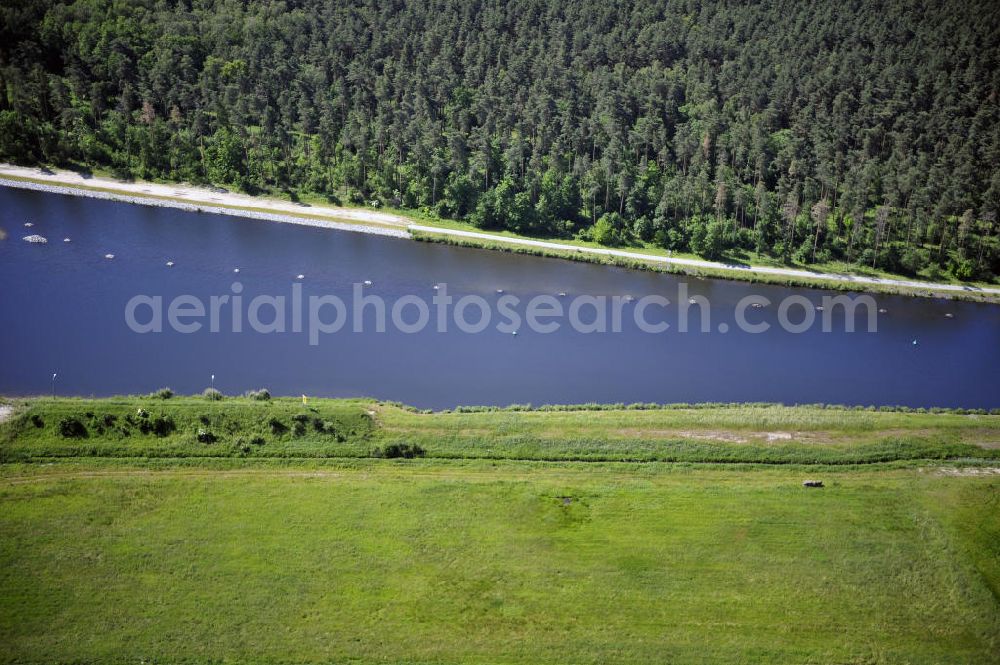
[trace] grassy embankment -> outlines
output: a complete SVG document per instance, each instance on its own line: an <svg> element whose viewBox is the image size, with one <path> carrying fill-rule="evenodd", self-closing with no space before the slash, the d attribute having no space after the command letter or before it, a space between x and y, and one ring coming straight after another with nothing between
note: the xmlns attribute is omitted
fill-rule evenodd
<svg viewBox="0 0 1000 665"><path fill-rule="evenodd" d="M585 663L628 662L990 663L1000 661L1000 476L991 473L999 461L1000 417L773 407L423 414L365 400L266 401L175 398L18 400L0 436L0 663L204 662ZM375 459L371 453L402 442L425 448L423 459ZM540 460L686 459L692 463ZM823 489L802 488L804 478L823 479ZM783 464L697 464L729 460ZM198 442L199 429L218 440Z"/></svg>
<svg viewBox="0 0 1000 665"><path fill-rule="evenodd" d="M462 238L420 231L410 231L413 238L418 241L544 257L564 259L604 265L611 265L634 270L652 271L698 278L721 279L782 286L812 288L828 290L939 298L977 302L1000 302L995 294L977 291L982 287L994 288L995 284L958 282L945 280L944 283L963 284L968 290L957 291L936 289L930 282L925 288L887 283L854 282L824 278L823 272L850 275L917 281L921 279L887 273L850 270L843 263L830 270L820 265L800 266L769 261L754 262L754 265L782 267L816 272L816 278L751 272L744 270L731 270L670 264L656 261L595 254L574 250L561 250L503 243L501 235L496 241L471 238ZM648 253L652 256L666 256L665 252L650 250L638 250L630 248L620 248L630 252ZM601 247L591 243L568 242L583 247L588 246ZM676 253L676 258L700 258Z"/></svg>
<svg viewBox="0 0 1000 665"><path fill-rule="evenodd" d="M201 397L158 398L151 396L102 399L33 399L19 405L1 437L0 459L7 461L68 457L213 457L321 458L372 457L394 445L420 446L427 457L506 459L512 460L802 464L846 464L967 458L1000 459L1000 415L847 410L814 406L739 405L704 408L654 408L586 411L534 410L428 413L370 400L311 400L308 407L289 397L260 402L238 397L215 402ZM74 418L84 430L63 434L61 424Z"/></svg>

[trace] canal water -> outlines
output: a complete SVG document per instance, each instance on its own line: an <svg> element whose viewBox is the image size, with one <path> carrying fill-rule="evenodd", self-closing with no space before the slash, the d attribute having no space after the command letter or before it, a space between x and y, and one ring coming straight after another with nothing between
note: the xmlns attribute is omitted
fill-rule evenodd
<svg viewBox="0 0 1000 665"><path fill-rule="evenodd" d="M814 311L815 324L798 333L780 326L779 302L799 295L787 318L796 324L807 315L802 296L815 306L833 292L689 278L596 265L0 187L0 286L0 394L112 395L150 392L166 385L181 393L197 393L211 384L228 394L263 387L278 395L368 396L430 408L485 404L533 403L737 401L1000 408L1000 306L877 295L877 331L867 332L867 309L850 317L841 307L831 314L831 330L823 331L822 312ZM584 332L564 315L554 333L535 330L526 322L527 303L536 296L553 296L564 310L577 296L626 298L617 333L607 306L607 332ZM375 331L378 313L372 305L337 332L320 334L309 343L309 297L333 296L353 314L355 288L386 303L388 321L384 332ZM491 308L491 323L478 334L458 329L452 308L446 315L447 330L439 330L433 298L442 286L450 297L477 296ZM207 318L196 332L183 333L169 326L167 307L180 295L205 304L226 294L231 297L214 332ZM259 295L286 298L286 332L255 332L247 322L247 304ZM136 332L127 324L126 307L137 295L162 301L162 332ZM403 297L428 303L430 323L414 333L392 326L391 307ZM737 305L750 294L768 298L770 306L745 310L748 321L771 326L762 334L742 331L736 318ZM666 297L672 305L646 307L644 320L671 325L665 332L651 332L636 323L635 306L650 294ZM702 330L701 305L691 306L689 332L680 332L679 308L700 295L709 302L709 325ZM520 322L514 335L497 309L503 296L514 296ZM305 311L302 332L293 332L291 300L297 288ZM243 297L242 331L234 330L231 307L234 295ZM412 303L401 309L407 324L419 322L419 306ZM135 320L151 324L153 306L136 306ZM584 305L577 317L584 323L595 320L597 306ZM465 308L465 318L475 324L482 312L475 306ZM47 237L46 245L22 241L30 233ZM274 309L258 309L260 320L273 320ZM319 318L329 322L337 312L328 306ZM858 331L846 332L847 317L855 319Z"/></svg>

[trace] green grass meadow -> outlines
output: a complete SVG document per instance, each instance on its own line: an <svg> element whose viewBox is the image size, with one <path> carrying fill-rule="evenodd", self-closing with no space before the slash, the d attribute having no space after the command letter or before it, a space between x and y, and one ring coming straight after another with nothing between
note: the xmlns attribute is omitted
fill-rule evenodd
<svg viewBox="0 0 1000 665"><path fill-rule="evenodd" d="M636 411L419 414L371 401L309 401L325 431L271 433L270 419L290 422L305 407L292 401L121 398L114 400L34 400L18 403L0 431L0 663L859 663L1000 663L1000 475L991 442L999 417L746 407ZM756 455L774 447L780 463L573 460L582 435L606 448L662 445L742 449ZM955 453L849 464L850 448L874 445L888 434ZM163 437L115 429L139 408L174 419L175 430ZM548 461L515 455L501 442L513 436L534 440L567 457ZM378 459L371 451L403 439L426 447L423 459ZM87 421L86 439L61 437L57 423L68 416ZM830 463L798 462L802 449L832 449ZM207 445L196 440L204 415L220 440ZM107 412L118 416L114 426L95 432ZM779 431L795 434L777 444L765 436ZM822 489L803 488L804 479L822 479ZM490 444L505 454L482 455Z"/></svg>

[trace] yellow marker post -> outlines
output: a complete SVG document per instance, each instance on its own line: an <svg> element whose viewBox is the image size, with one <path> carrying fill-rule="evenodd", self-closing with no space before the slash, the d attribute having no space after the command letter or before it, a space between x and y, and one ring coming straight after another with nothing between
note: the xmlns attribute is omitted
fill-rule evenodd
<svg viewBox="0 0 1000 665"><path fill-rule="evenodd" d="M308 402L308 400L307 396L303 394L302 397L302 402L304 406L307 406Z"/></svg>

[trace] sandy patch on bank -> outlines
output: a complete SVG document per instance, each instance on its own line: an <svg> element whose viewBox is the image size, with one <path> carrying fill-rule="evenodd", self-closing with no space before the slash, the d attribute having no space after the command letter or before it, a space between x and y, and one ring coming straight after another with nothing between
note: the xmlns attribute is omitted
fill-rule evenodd
<svg viewBox="0 0 1000 665"><path fill-rule="evenodd" d="M616 431L617 435L630 438L651 439L672 439L707 440L731 443L769 443L791 441L818 443L833 443L835 437L829 432L752 431L711 430L634 429L621 429Z"/></svg>
<svg viewBox="0 0 1000 665"><path fill-rule="evenodd" d="M230 215L343 230L350 230L406 238L411 237L406 228L410 220L395 214L370 210L306 204L252 196L190 185L166 185L142 182L127 182L85 175L69 171L51 171L5 164L0 164L0 184L13 187L163 207ZM30 178L30 181L6 179L11 178Z"/></svg>
<svg viewBox="0 0 1000 665"><path fill-rule="evenodd" d="M942 467L936 470L938 475L949 476L1000 476L1000 467L979 467L959 468Z"/></svg>

